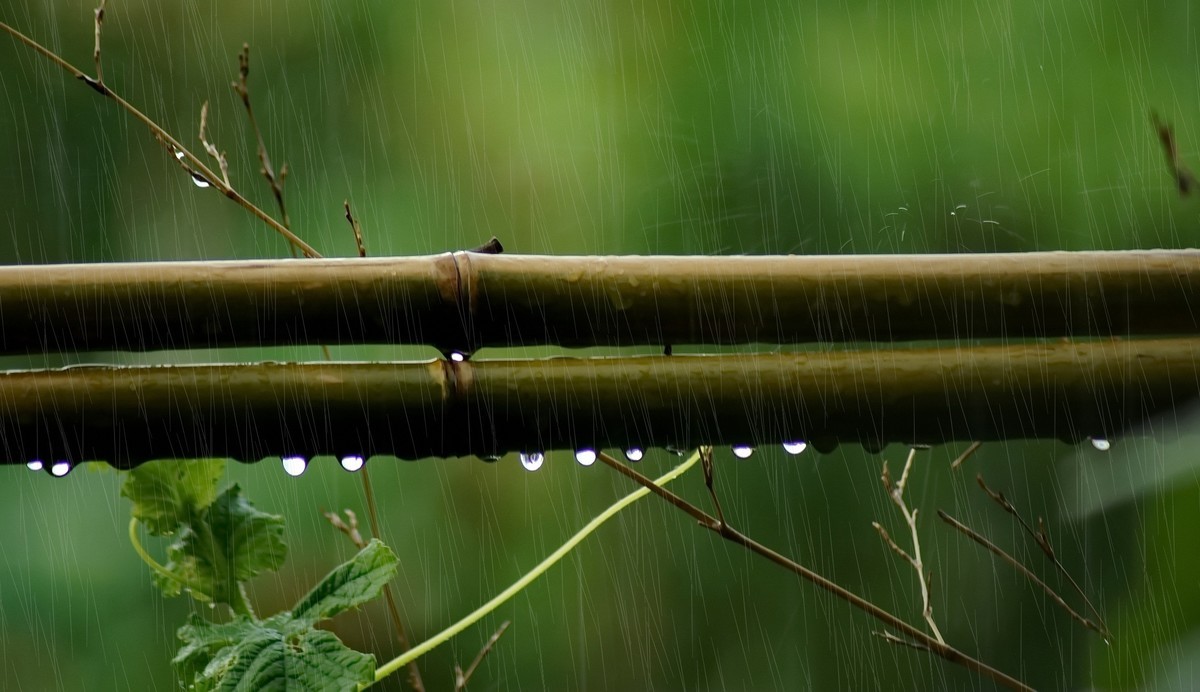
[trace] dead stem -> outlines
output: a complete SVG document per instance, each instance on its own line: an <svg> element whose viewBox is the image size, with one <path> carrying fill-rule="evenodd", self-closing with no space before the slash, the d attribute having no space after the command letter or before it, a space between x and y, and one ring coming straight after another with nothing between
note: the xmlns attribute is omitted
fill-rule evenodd
<svg viewBox="0 0 1200 692"><path fill-rule="evenodd" d="M1182 161L1174 134L1172 126L1161 119L1155 111L1151 115L1154 126L1167 160L1168 167L1175 182L1181 197L1186 197L1197 188L1197 178Z"/></svg>
<svg viewBox="0 0 1200 692"><path fill-rule="evenodd" d="M980 487L996 504L1013 517L1037 545L1058 571L1071 585L1084 602L1098 626L1098 631L1107 641L1112 637L1099 612L1078 583L1057 557L1051 543L1042 517L1038 516L1038 528L1034 529L1020 514L1015 507L1002 492L995 491L987 485L981 474L977 474L977 482Z"/></svg>
<svg viewBox="0 0 1200 692"><path fill-rule="evenodd" d="M482 661L494 647L499 639L511 624L511 621L505 620L493 634L478 653L473 661L465 672L457 666L455 668L455 692L463 692L472 676Z"/></svg>
<svg viewBox="0 0 1200 692"><path fill-rule="evenodd" d="M883 623L890 628L900 631L914 642L927 648L929 652L951 663L957 664L988 678L1005 687L1016 690L1033 690L1028 685L990 666L910 625L889 612L802 565L758 543L704 512L694 505L605 453L597 455L604 464L631 479L698 521L701 526L718 534L723 538L755 553L788 570Z"/></svg>
<svg viewBox="0 0 1200 692"><path fill-rule="evenodd" d="M958 521L942 510L938 510L939 517L950 526L996 555L1016 569L1048 595L1075 620L1085 627L1097 632L1108 642L1108 636L1105 629L1080 614L1073 609L1050 587L1041 580L1022 564L982 535Z"/></svg>
<svg viewBox="0 0 1200 692"><path fill-rule="evenodd" d="M260 173L267 181L279 208L283 225L290 228L290 222L284 201L284 186L288 173L288 167L286 163L282 165L277 175L272 165L263 135L253 112L247 80L249 73L249 44L245 42L238 56L239 64L239 73L237 81L232 82L231 86L241 99L257 142L256 152L260 163Z"/></svg>
<svg viewBox="0 0 1200 692"><path fill-rule="evenodd" d="M957 469L979 449L980 449L983 443L980 441L975 441L961 454L953 461L950 467L953 471Z"/></svg>
<svg viewBox="0 0 1200 692"><path fill-rule="evenodd" d="M360 223L352 214L349 201L345 199L344 203L345 217L350 225L355 239L357 251L360 258L365 258L367 254L364 242Z"/></svg>
<svg viewBox="0 0 1200 692"><path fill-rule="evenodd" d="M224 183L232 189L232 186L229 179L227 158L224 152L220 152L209 140L207 134L208 101L205 101L202 106L200 118L199 132L198 137L204 149L217 163L221 172Z"/></svg>
<svg viewBox="0 0 1200 692"><path fill-rule="evenodd" d="M321 255L282 224L227 185L194 154L154 121L97 79L92 78L64 59L6 23L0 21L0 28L17 40L49 60L102 95L111 99L120 107L141 123L175 155L181 154L181 161L186 159L187 166L194 170L194 174L201 177L215 187L224 195L234 201L285 238L292 245L306 256L315 258Z"/></svg>
<svg viewBox="0 0 1200 692"><path fill-rule="evenodd" d="M930 590L932 573L925 570L922 558L917 525L918 509L909 510L902 496L918 449L912 448L909 452L900 480L893 483L886 460L883 464L881 479L885 489L892 501L899 509L910 531L913 548L911 556L896 543L878 522L871 522L873 526L887 545L898 555L911 565L917 574L921 592L923 617L937 641L944 644L945 641L933 617Z"/></svg>
<svg viewBox="0 0 1200 692"><path fill-rule="evenodd" d="M94 11L94 46L93 55L96 72L95 80L98 84L103 85L103 80L101 58L101 39L102 25L104 17L106 0L100 0L100 4Z"/></svg>
<svg viewBox="0 0 1200 692"><path fill-rule="evenodd" d="M713 464L713 447L701 447L699 451L705 482L708 490L713 501L719 523L724 526L725 521L722 509L717 495L714 489Z"/></svg>

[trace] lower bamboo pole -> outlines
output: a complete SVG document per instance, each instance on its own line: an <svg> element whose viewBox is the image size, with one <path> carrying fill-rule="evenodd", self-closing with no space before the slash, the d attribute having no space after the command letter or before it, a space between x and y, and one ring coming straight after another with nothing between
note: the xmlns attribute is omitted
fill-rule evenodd
<svg viewBox="0 0 1200 692"><path fill-rule="evenodd" d="M1200 396L1200 339L1171 339L815 353L454 362L445 360L411 363L318 363L133 367L88 366L49 371L19 371L0 374L0 458L7 463L103 460L126 466L157 458L230 457L245 460L292 454L388 454L410 459L571 448L690 447L699 444L761 444L803 440L822 450L847 441L875 448L887 443L938 443L946 441L1051 438L1077 442L1089 436L1113 436Z"/></svg>

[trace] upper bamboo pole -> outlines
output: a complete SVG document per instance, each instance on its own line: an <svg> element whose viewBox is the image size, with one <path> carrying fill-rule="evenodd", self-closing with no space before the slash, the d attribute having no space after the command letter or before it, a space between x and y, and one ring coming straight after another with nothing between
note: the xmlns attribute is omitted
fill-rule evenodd
<svg viewBox="0 0 1200 692"><path fill-rule="evenodd" d="M471 352L483 347L552 344L567 346L832 342L1200 333L1200 251L1163 251L891 256L585 257L490 255L464 252L424 257L254 261L134 263L0 267L0 353L201 348L253 345L332 344L428 344L441 350Z"/></svg>
<svg viewBox="0 0 1200 692"><path fill-rule="evenodd" d="M785 354L456 362L441 359L417 363L330 363L131 367L82 366L61 370L0 373L0 458L5 462L106 460L124 466L155 458L230 457L246 460L290 454L392 454L405 458L442 457L570 448L691 447L700 444L763 444L805 439L820 450L851 441L874 448L890 442L933 443L954 440L1053 438L1077 442L1089 436L1113 436L1200 396L1200 339L1169 339Z"/></svg>

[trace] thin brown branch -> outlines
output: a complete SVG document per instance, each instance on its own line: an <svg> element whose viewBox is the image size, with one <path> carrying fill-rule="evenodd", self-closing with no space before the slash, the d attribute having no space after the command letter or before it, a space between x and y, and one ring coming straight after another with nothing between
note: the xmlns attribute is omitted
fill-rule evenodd
<svg viewBox="0 0 1200 692"><path fill-rule="evenodd" d="M241 99L257 142L257 154L260 164L260 173L267 181L279 208L283 225L289 228L291 226L284 200L284 186L288 172L288 167L286 163L282 165L277 175L272 165L263 135L253 112L248 84L250 46L245 42L238 56L239 64L239 73L237 81L232 82L231 86Z"/></svg>
<svg viewBox="0 0 1200 692"><path fill-rule="evenodd" d="M204 149L217 163L221 172L224 183L232 189L229 177L228 170L228 163L225 153L218 150L216 146L209 141L207 134L208 100L202 104L198 137Z"/></svg>
<svg viewBox="0 0 1200 692"><path fill-rule="evenodd" d="M52 62L102 95L111 99L120 107L141 123L174 154L186 162L194 177L198 176L218 189L222 194L241 206L273 229L307 257L318 258L322 256L282 224L230 187L205 165L203 161L153 120L98 80L89 76L72 64L6 23L0 21L0 28L17 40Z"/></svg>
<svg viewBox="0 0 1200 692"><path fill-rule="evenodd" d="M919 651L932 652L930 648L923 644L902 638L885 631L872 631L872 634L880 637L889 643L896 645L908 647Z"/></svg>
<svg viewBox="0 0 1200 692"><path fill-rule="evenodd" d="M1160 119L1156 112L1152 112L1151 115L1154 126L1167 161L1168 167L1181 196L1186 197L1193 191L1197 189L1197 178L1183 162L1178 150L1178 145L1171 125Z"/></svg>
<svg viewBox="0 0 1200 692"><path fill-rule="evenodd" d="M1058 558L1050 541L1043 518L1039 516L1037 530L1031 526L1002 492L994 490L987 485L981 474L977 474L977 481L981 489L1000 507L1015 519L1059 572L1069 583L1084 602L1106 640L1111 639L1111 634L1098 609L1090 600L1082 588Z"/></svg>
<svg viewBox="0 0 1200 692"><path fill-rule="evenodd" d="M931 594L930 595L931 576L924 568L917 526L918 509L909 510L903 496L918 449L912 448L909 452L899 481L893 483L886 460L882 464L881 480L890 498L900 511L910 531L913 548L911 555L899 547L878 522L872 522L872 526L878 531L886 544L909 564L917 574L921 592L923 617L937 641L944 644L945 641L933 617Z"/></svg>
<svg viewBox="0 0 1200 692"><path fill-rule="evenodd" d="M395 597L390 585L385 584L383 591L389 614L396 631L402 652L410 649L411 645L398 608ZM368 510L368 517L373 536L379 538L381 534L376 502L369 476L365 467L359 472L362 479L363 490ZM424 692L424 686L418 663L415 659L407 665L410 684L415 692Z"/></svg>
<svg viewBox="0 0 1200 692"><path fill-rule="evenodd" d="M724 525L725 521L722 509L717 495L714 488L713 465L713 448L710 446L700 447L699 452L706 486L712 499L717 514L717 518L720 524Z"/></svg>
<svg viewBox="0 0 1200 692"><path fill-rule="evenodd" d="M1048 585L1017 560L985 537L952 517L945 512L939 509L938 514L943 521L1012 566L1033 583L1040 588L1075 620L1085 627L1098 633L1107 641L1109 637L1106 628L1085 617L1076 611Z"/></svg>
<svg viewBox="0 0 1200 692"><path fill-rule="evenodd" d="M957 469L979 449L982 447L982 441L975 441L961 454L953 461L950 468L953 470Z"/></svg>
<svg viewBox="0 0 1200 692"><path fill-rule="evenodd" d="M94 11L94 47L93 56L95 65L96 73L95 81L99 84L103 85L103 79L101 59L101 41L102 25L104 18L106 0L100 0L100 4Z"/></svg>
<svg viewBox="0 0 1200 692"><path fill-rule="evenodd" d="M472 676L485 657L489 654L500 638L511 624L511 621L505 620L497 630L489 639L478 653L473 661L464 673L457 665L455 668L455 692L463 692Z"/></svg>
<svg viewBox="0 0 1200 692"><path fill-rule="evenodd" d="M730 527L626 465L601 452L597 457L606 465L634 481L698 521L701 526L740 546L782 567L878 620L888 627L898 631L927 648L929 652L947 661L964 667L1010 689L1021 690L1033 690L1028 685L945 643L939 641L887 611L806 567L760 544Z"/></svg>
<svg viewBox="0 0 1200 692"><path fill-rule="evenodd" d="M360 258L365 258L367 255L360 223L352 214L350 205L348 200L344 200L344 205L345 217L350 225L355 239L357 251Z"/></svg>

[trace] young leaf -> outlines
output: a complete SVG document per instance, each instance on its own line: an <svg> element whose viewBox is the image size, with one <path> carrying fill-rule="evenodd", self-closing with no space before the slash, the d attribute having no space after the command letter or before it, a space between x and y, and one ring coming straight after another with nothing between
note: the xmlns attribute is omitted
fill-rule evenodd
<svg viewBox="0 0 1200 692"><path fill-rule="evenodd" d="M191 622L180 629L178 635L185 644L173 661L191 675L191 688L198 690L289 690L293 689L354 690L360 685L373 681L375 668L374 656L349 649L331 632L314 629L310 620L296 620L284 613L259 622L243 617L222 625L208 624L194 616Z"/></svg>
<svg viewBox="0 0 1200 692"><path fill-rule="evenodd" d="M202 459L198 460L163 460L143 464L129 471L122 486L121 494L133 502L133 515L154 535L171 535L212 503L216 497L218 484L225 467L225 459Z"/></svg>
<svg viewBox="0 0 1200 692"><path fill-rule="evenodd" d="M249 503L235 484L224 491L189 525L179 533L178 538L168 549L169 562L165 566L177 579L156 577L156 581L166 596L178 595L184 585L199 599L233 604L238 597L239 584L263 572L279 569L286 555L286 545L283 541L283 517L262 512Z"/></svg>
<svg viewBox="0 0 1200 692"><path fill-rule="evenodd" d="M362 604L376 597L383 587L397 573L398 559L391 549L377 539L373 539L352 558L333 570L296 605L292 612L294 618L317 622Z"/></svg>

